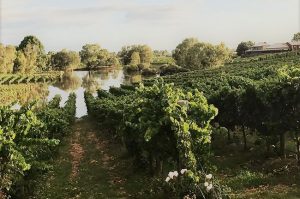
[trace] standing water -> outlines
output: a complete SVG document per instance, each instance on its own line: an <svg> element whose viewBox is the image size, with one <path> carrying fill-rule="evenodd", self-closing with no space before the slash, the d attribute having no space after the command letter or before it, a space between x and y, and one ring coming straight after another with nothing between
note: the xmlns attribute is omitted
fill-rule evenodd
<svg viewBox="0 0 300 199"><path fill-rule="evenodd" d="M49 93L47 97L48 101L52 99L55 95L59 94L62 97L61 106L63 106L71 92L73 92L77 95L76 102L76 117L80 118L81 117L87 114L87 109L84 98L84 94L85 90L87 90L95 95L98 89L109 90L110 87L120 87L121 84L128 84L140 81L141 79L140 75L130 76L125 76L123 70L117 69L109 70L91 71L79 71L69 72L64 74L61 82L53 84L48 86Z"/></svg>

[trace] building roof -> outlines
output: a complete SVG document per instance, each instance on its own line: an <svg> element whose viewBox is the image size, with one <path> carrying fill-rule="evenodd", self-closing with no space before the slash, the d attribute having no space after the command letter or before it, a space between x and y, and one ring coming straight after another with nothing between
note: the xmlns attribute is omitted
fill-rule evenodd
<svg viewBox="0 0 300 199"><path fill-rule="evenodd" d="M300 45L300 41L290 41L292 42L288 42L288 44L293 45Z"/></svg>
<svg viewBox="0 0 300 199"><path fill-rule="evenodd" d="M266 50L289 50L289 45L288 47L287 43L277 43L270 45L266 47Z"/></svg>

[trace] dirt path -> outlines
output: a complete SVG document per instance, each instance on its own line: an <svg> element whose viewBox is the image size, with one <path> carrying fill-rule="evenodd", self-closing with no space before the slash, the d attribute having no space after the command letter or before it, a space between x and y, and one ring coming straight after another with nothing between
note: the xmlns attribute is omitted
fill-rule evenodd
<svg viewBox="0 0 300 199"><path fill-rule="evenodd" d="M118 144L113 142L100 132L93 122L89 121L86 117L77 121L74 125L72 134L62 146L60 150L59 157L55 162L53 171L49 172L40 180L41 182L35 189L34 195L30 198L47 199L62 199L81 198L85 199L124 198L144 198L139 196L139 191L144 184L145 176L141 176L134 171L131 160L127 157L124 149Z"/></svg>

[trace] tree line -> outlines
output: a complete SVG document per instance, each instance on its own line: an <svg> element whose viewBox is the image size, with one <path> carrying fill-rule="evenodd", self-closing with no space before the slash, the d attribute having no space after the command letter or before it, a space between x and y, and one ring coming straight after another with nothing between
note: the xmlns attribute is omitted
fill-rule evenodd
<svg viewBox="0 0 300 199"><path fill-rule="evenodd" d="M80 52L72 51L64 49L58 52L51 52L46 53L43 44L37 37L31 35L25 37L18 46L0 44L0 73L11 73L15 72L24 73L31 73L40 71L55 70L72 70L78 67L83 67L89 69L94 69L105 66L119 66L123 65L128 66L130 70L142 70L148 68L153 64L168 64L168 68L172 70L182 68L192 70L221 66L231 61L233 57L233 50L231 50L223 43L216 45L199 41L197 38L185 38L171 53L165 50L162 51L154 50L148 45L133 45L125 46L117 53L111 52L97 44L87 44L83 46ZM255 43L251 41L246 41L239 44L236 50L237 56L243 56ZM293 35L292 41L300 41L300 32Z"/></svg>
<svg viewBox="0 0 300 199"><path fill-rule="evenodd" d="M213 45L208 43L200 42L194 38L189 38L180 43L172 53L165 50L153 50L149 45L133 45L125 46L117 53L111 52L97 44L85 44L79 52L63 49L57 52L50 51L46 53L43 43L35 36L25 36L18 46L0 44L0 73L30 73L53 70L72 70L79 67L81 68L94 69L105 66L120 66L122 65L129 66L134 70L142 70L149 67L153 64L165 64L176 65L188 69L196 69L222 65L231 59L231 52L223 43L219 45Z"/></svg>

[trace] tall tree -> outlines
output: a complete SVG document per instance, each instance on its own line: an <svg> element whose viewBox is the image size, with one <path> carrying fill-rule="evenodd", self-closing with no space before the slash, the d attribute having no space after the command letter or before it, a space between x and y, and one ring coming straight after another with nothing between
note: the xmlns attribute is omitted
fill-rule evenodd
<svg viewBox="0 0 300 199"><path fill-rule="evenodd" d="M219 45L213 45L209 43L199 42L197 39L193 38L188 38L190 39L185 39L182 43L177 46L173 54L173 56L177 62L178 65L179 63L182 67L190 69L197 69L211 67L215 67L223 65L223 64L231 59L232 55L231 51L222 43Z"/></svg>
<svg viewBox="0 0 300 199"><path fill-rule="evenodd" d="M121 59L123 63L123 64L127 65L130 64L132 55L134 52L138 52L140 57L140 60L141 64L150 65L151 61L152 61L153 53L152 49L147 45L132 45L130 46L126 46L122 47L122 49L118 54L118 55Z"/></svg>
<svg viewBox="0 0 300 199"><path fill-rule="evenodd" d="M250 41L246 41L248 42L241 42L238 46L236 50L238 56L240 56L244 55L247 50L249 50L253 45L254 47L254 42Z"/></svg>
<svg viewBox="0 0 300 199"><path fill-rule="evenodd" d="M14 68L14 71L24 73L31 73L35 72L37 67L37 63L38 53L37 46L30 43L26 45L26 47L21 50L18 50L17 55L17 57Z"/></svg>
<svg viewBox="0 0 300 199"><path fill-rule="evenodd" d="M189 49L199 42L197 38L186 38L188 39L184 39L176 48L173 53L173 57L176 61L177 65L181 66L185 66L186 65L186 61L185 60L187 56L188 52Z"/></svg>
<svg viewBox="0 0 300 199"><path fill-rule="evenodd" d="M46 65L46 57L47 59L45 52L44 47L41 41L36 37L32 35L31 35L24 37L24 38L19 45L17 49L19 51L26 52L24 51L28 50L28 47L35 51L34 54L37 54L35 62L36 63L32 64L37 66L34 68L38 68L42 70L45 69Z"/></svg>
<svg viewBox="0 0 300 199"><path fill-rule="evenodd" d="M80 57L78 52L72 51L68 51L64 49L62 51L58 52L52 56L51 61L53 67L59 70L65 70L67 71L72 70L79 66L80 64Z"/></svg>
<svg viewBox="0 0 300 199"><path fill-rule="evenodd" d="M97 44L87 44L83 46L81 51L80 52L80 56L83 64L85 64L85 66L89 68L93 68L101 66L118 66L119 64L115 54L114 53L110 53L107 49L103 49Z"/></svg>

